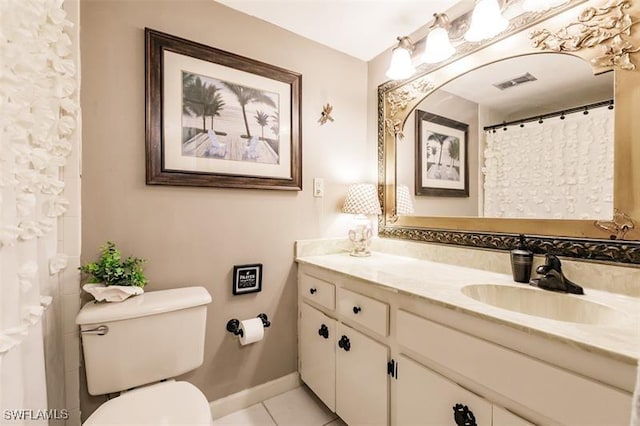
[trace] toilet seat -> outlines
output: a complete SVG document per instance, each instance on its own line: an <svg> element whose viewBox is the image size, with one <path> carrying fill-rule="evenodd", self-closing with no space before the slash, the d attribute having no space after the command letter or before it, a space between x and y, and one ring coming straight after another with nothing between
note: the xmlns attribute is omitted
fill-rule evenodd
<svg viewBox="0 0 640 426"><path fill-rule="evenodd" d="M211 425L212 421L209 403L200 390L190 383L182 381L171 381L156 384L127 392L101 405L86 421L83 425L88 426L109 425Z"/></svg>

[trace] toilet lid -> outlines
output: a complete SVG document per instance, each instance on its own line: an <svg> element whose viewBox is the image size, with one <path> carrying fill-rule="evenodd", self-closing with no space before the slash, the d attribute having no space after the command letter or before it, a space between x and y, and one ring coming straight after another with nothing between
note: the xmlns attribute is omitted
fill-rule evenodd
<svg viewBox="0 0 640 426"><path fill-rule="evenodd" d="M86 421L83 425L206 425L210 425L212 421L209 403L200 390L190 383L182 381L169 381L130 391L108 401L100 406Z"/></svg>

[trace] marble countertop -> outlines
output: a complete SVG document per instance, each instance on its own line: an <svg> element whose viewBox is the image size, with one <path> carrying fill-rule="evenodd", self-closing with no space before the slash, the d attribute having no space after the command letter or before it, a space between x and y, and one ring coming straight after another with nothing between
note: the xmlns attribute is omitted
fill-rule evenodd
<svg viewBox="0 0 640 426"><path fill-rule="evenodd" d="M382 288L402 294L419 297L429 302L528 332L568 343L588 351L598 353L628 363L636 364L640 358L640 299L623 295L585 288L585 295L559 294L514 282L511 276L503 274L408 257L374 252L371 257L355 258L345 253L307 256L298 257L296 262L326 269L346 276L363 280ZM568 298L578 298L601 305L612 308L616 317L606 325L562 321L535 316L496 307L476 300L462 293L462 288L476 284L491 284L522 288L531 291L543 292Z"/></svg>

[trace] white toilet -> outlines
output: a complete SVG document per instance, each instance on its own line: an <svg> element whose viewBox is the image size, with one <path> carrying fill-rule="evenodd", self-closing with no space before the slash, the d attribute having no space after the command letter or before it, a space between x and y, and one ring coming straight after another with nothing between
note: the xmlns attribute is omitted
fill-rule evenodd
<svg viewBox="0 0 640 426"><path fill-rule="evenodd" d="M117 303L98 303L90 302L84 305L76 318L76 323L80 325L89 394L96 395L127 391L101 405L87 420L84 425L126 424L131 425L145 424L154 425L211 425L212 419L209 404L202 392L189 382L166 380L199 367L203 362L206 319L206 305L211 302L211 295L201 286L176 289L148 292Z"/></svg>

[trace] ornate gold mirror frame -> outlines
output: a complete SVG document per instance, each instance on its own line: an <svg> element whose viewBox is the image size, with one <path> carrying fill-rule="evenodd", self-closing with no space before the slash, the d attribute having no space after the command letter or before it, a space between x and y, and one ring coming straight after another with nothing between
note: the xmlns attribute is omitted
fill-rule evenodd
<svg viewBox="0 0 640 426"><path fill-rule="evenodd" d="M428 67L422 66L417 75L406 81L384 83L378 87L378 138L379 194L384 207L379 220L379 236L496 249L513 249L518 243L518 234L525 234L529 246L534 252L618 262L640 264L640 72L636 68L640 63L640 0L635 0L591 1L575 0L561 9L544 13L527 13L513 20L502 37L484 44L466 43L458 48L458 54L446 63ZM417 105L434 90L468 71L504 59L506 51L510 57L543 52L551 51L575 55L590 63L595 73L614 70L615 123L614 148L614 216L611 221L448 217L396 216L396 143L401 140L404 122Z"/></svg>

